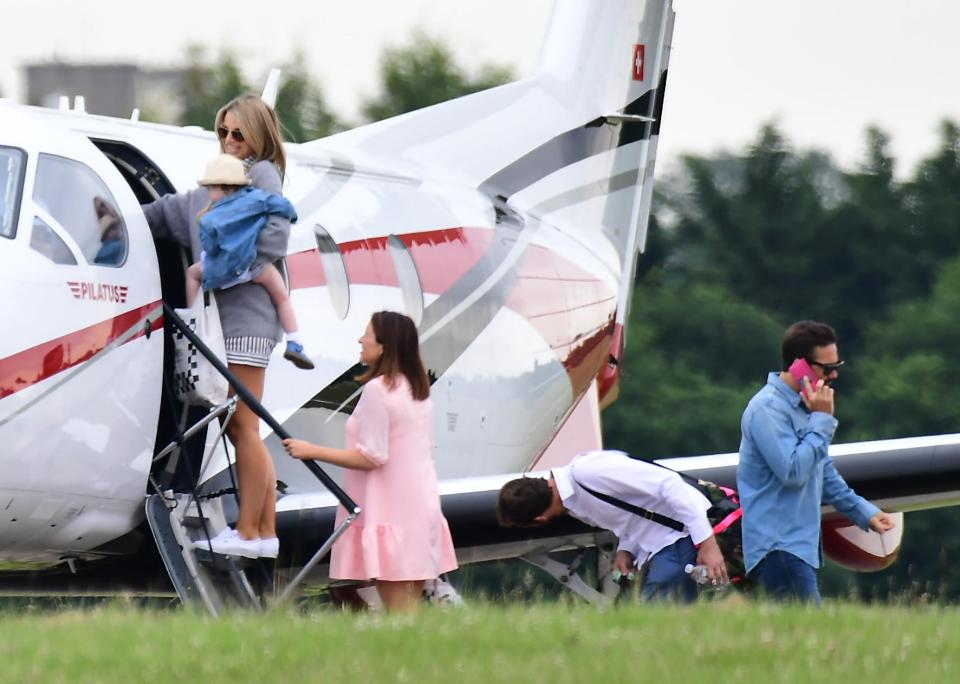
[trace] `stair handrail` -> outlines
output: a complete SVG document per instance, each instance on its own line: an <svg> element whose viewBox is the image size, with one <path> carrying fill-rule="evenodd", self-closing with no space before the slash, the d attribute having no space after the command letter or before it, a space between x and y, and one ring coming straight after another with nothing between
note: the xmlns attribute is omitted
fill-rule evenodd
<svg viewBox="0 0 960 684"><path fill-rule="evenodd" d="M229 383L235 389L236 393L256 415L266 422L281 440L293 438L282 426L238 379L216 355L182 319L168 303L163 302L164 314ZM351 520L361 513L361 509L343 489L313 460L303 460L302 462L311 472L337 499L350 515Z"/></svg>

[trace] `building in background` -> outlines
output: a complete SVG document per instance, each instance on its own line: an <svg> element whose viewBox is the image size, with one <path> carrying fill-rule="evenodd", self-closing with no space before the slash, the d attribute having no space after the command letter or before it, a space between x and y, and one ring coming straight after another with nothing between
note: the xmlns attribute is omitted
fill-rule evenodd
<svg viewBox="0 0 960 684"><path fill-rule="evenodd" d="M74 96L83 95L86 111L90 113L128 118L135 107L140 109L142 118L152 121L166 123L178 123L184 110L183 95L183 84L187 69L145 69L132 64L79 64L59 62L23 65L27 104L57 108L60 96L68 96L72 107Z"/></svg>

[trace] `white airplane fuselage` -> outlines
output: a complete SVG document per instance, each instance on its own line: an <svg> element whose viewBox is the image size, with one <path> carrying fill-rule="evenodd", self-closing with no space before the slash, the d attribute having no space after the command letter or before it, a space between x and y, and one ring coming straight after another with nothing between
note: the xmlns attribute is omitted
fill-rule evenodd
<svg viewBox="0 0 960 684"><path fill-rule="evenodd" d="M356 388L349 383L369 315L384 308L408 313L418 325L424 363L432 375L434 457L444 504L474 506L462 518L484 516L472 557L466 532L457 540L461 563L522 554L527 540L498 529L492 503L503 477L566 462L580 449L600 447L599 404L615 384L637 259L644 246L674 18L670 0L557 0L537 76L302 145L288 144L284 192L299 212L289 240L285 271L304 344L317 368L306 372L283 360L278 346L268 367L263 404L292 436L339 447ZM189 191L220 147L211 132L0 103L0 380L0 571L17 562L50 563L131 553L129 540L144 523L144 499L167 474L153 457L175 432L165 384L171 365L162 303L181 304L185 257L152 235L140 206L164 193ZM960 502L960 436L946 436L920 443L865 443L839 455L837 466L891 511ZM278 501L278 517L312 552L324 541L299 534L325 514L331 524L335 501L302 464L287 457L269 426L261 431L288 494ZM839 555L862 569L885 567L895 558L900 539L868 552L872 540L824 527L824 538L847 539ZM735 454L673 465L729 485L735 478ZM206 485L227 472L224 449L217 447L203 464ZM543 543L541 550L593 543L593 530L582 538Z"/></svg>
<svg viewBox="0 0 960 684"><path fill-rule="evenodd" d="M307 373L282 360L279 346L268 371L264 404L295 436L340 445L346 414L307 403L357 363L358 338L374 310L405 310L419 322L426 365L438 376L432 391L437 474L443 479L521 471L532 465L607 361L617 306L620 257L602 232L516 216L499 220L489 198L448 178L419 178L382 165L374 168L342 155L290 144L285 192L301 213L288 241L287 274L304 341L318 368ZM153 456L163 387L162 278L152 236L130 185L92 140L119 142L145 155L183 192L219 149L213 134L5 104L0 106L0 150L20 160L18 219L12 235L0 240L0 284L7 333L0 342L0 560L50 560L87 553L139 525ZM92 187L88 207L72 199L56 212L49 207L68 184L99 181L124 220L128 244L122 264L93 264L90 247L67 224L78 211L94 212ZM307 488L319 486L300 464L287 460L265 426L264 432L285 481ZM42 174L68 159L55 185ZM64 244L53 251L47 244L50 231ZM329 250L318 250L318 233Z"/></svg>
<svg viewBox="0 0 960 684"><path fill-rule="evenodd" d="M358 389L349 382L358 360L358 340L372 313L385 308L407 312L418 324L423 360L432 377L434 458L443 493L490 485L491 478L567 462L580 449L600 447L599 403L615 385L637 256L644 246L674 18L670 0L613 0L599 4L558 0L536 76L306 144L288 146L284 193L300 216L291 233L284 268L304 344L317 367L307 373L282 360L278 346L267 372L263 405L293 436L330 445L343 445L344 426ZM0 561L52 562L130 552L120 541L143 525L144 496L170 481L153 455L172 438L170 398L163 390L171 364L162 303L180 304L185 260L170 245L155 241L140 206L164 193L189 191L220 146L210 132L0 103L0 304L7 333L0 338ZM262 433L287 493L278 503L278 513L292 523L331 503L312 473L286 456L271 428L262 422ZM214 490L228 471L225 452L218 446L204 459L202 479Z"/></svg>

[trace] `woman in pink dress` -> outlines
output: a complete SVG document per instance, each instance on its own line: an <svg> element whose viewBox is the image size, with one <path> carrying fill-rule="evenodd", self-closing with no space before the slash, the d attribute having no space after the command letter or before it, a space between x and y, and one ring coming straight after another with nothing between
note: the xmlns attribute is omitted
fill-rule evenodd
<svg viewBox="0 0 960 684"><path fill-rule="evenodd" d="M421 360L416 328L410 317L394 312L383 311L374 313L360 341L360 360L369 370L358 379L365 384L357 406L346 425L346 449L338 449L292 439L283 441L290 456L300 459L313 459L348 468L343 487L362 509L362 513L333 546L330 570L331 579L373 580L386 610L406 610L418 607L424 582L458 567L448 525L441 512L436 473L433 465L432 410L429 381ZM340 508L338 525L346 513Z"/></svg>

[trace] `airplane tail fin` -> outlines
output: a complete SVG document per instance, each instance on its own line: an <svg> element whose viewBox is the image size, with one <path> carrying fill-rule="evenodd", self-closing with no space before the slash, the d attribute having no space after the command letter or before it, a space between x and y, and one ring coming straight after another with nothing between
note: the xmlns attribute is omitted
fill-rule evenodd
<svg viewBox="0 0 960 684"><path fill-rule="evenodd" d="M604 260L619 278L616 343L610 354L618 359L631 296L637 253L643 249L652 192L652 180L674 18L671 0L605 0L601 2L557 0L542 49L540 70L534 77L487 90L342 133L317 142L323 149L368 152L372 157L399 160L419 176L429 177L442 170L441 183L452 175L471 184L494 201L561 227L587 244L609 244Z"/></svg>

